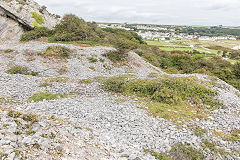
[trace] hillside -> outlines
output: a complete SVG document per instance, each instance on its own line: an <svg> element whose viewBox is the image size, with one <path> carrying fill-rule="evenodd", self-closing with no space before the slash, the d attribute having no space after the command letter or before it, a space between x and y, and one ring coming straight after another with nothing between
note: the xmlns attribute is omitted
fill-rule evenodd
<svg viewBox="0 0 240 160"><path fill-rule="evenodd" d="M10 157L19 156L28 159L39 157L49 157L60 156L69 159L99 159L99 157L107 159L153 159L155 158L143 152L147 149L158 152L169 152L174 144L179 144L188 143L197 148L202 150L205 138L212 144L214 144L214 148L204 149L204 153L208 158L218 156L222 157L222 152L230 159L238 156L239 142L237 139L228 139L235 130L239 130L239 125L240 121L239 114L240 92L219 79L211 88L219 92L215 98L223 101L224 109L216 109L212 111L207 109L207 117L203 119L197 118L188 122L179 125L175 122L158 117L152 116L148 114L149 109L140 109L147 107L149 102L135 96L114 94L102 90L101 79L118 75L134 75L136 79L155 79L167 74L143 60L133 52L129 52L124 65L115 64L101 54L113 49L108 47L82 47L75 45L53 44L38 42L27 42L29 43L10 44L0 45L1 50L1 96L1 113L4 118L1 118L1 147L1 153L7 153ZM24 126L25 122L19 118L9 116L10 110L17 111L21 113L33 113L40 117L38 122L32 126L33 133L29 135L25 132ZM42 52L50 46L62 46L67 47L73 51L67 59L54 57L44 57L38 53ZM38 73L37 76L16 74L9 74L8 70L15 66L22 66L27 67L29 71ZM47 134L51 134L51 129L56 134L56 139L49 139L46 147L45 140L41 135L45 133L46 125L54 125ZM48 97L31 97L40 93L60 94L52 100L42 100ZM175 77L182 77L191 76L196 77L201 84L209 78L202 75L168 75ZM23 147L24 143L23 138L28 138L28 146ZM35 143L39 144L39 148L34 149ZM16 155L16 150L20 150L20 155ZM53 144L52 149L48 148L47 146ZM57 144L57 140L65 141ZM73 144L71 143L81 141L81 143ZM22 134L15 134L22 130ZM75 147L67 149L69 145ZM74 129L70 126L79 126ZM61 148L61 154L57 149ZM21 121L19 126L16 122ZM65 138L59 138L63 136L68 136ZM7 132L9 136L4 136ZM70 138L75 138L74 142ZM71 129L68 132L66 128Z"/></svg>
<svg viewBox="0 0 240 160"><path fill-rule="evenodd" d="M29 30L22 30L19 37L20 42L15 39L0 42L0 159L25 159L29 160L42 159L95 160L170 160L185 159L190 160L213 159L240 159L240 91L231 85L222 80L223 74L230 70L224 69L216 73L209 69L202 74L191 72L180 72L191 68L196 57L182 53L173 54L161 51L158 47L148 46L137 33L118 29L99 29L94 22L86 22L74 15L65 15L54 28L41 26L36 26ZM161 69L163 65L178 68L180 73L189 73L187 74L171 74L166 72L170 68ZM212 60L209 68L224 67L225 61L219 59L220 64L212 64ZM10 19L16 23L16 19L2 16L5 24ZM236 74L233 79L239 81ZM8 24L4 29L9 30Z"/></svg>

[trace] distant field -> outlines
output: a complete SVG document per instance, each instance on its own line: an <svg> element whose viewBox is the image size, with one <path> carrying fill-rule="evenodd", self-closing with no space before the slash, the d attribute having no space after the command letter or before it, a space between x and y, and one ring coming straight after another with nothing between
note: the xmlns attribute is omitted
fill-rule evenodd
<svg viewBox="0 0 240 160"><path fill-rule="evenodd" d="M159 46L159 49L167 51L172 51L176 50L183 51L191 51L196 50L200 52L201 53L208 53L210 54L206 54L206 58L210 58L211 57L215 54L215 55L218 54L218 51L221 51L220 56L224 53L223 52L222 50L210 49L207 48L209 47L220 46L222 47L231 49L232 48L235 46L240 45L240 40L236 41L232 40L216 41L209 41L191 40L184 39L180 41L173 41L169 43L168 42L160 41L146 41L148 45L152 45ZM229 59L227 60L233 63L239 62L240 61L236 60ZM188 46L193 45L198 48L194 48L194 49L192 48ZM230 52L225 53L228 55Z"/></svg>
<svg viewBox="0 0 240 160"><path fill-rule="evenodd" d="M190 44L186 45L182 44L179 44L179 41L174 41L171 43L169 43L161 41L146 41L148 45L151 45L160 46L158 47L162 50L171 51L177 50L182 51L193 51L194 49L188 46L192 45ZM210 52L216 54L217 54L218 51L217 50L207 49L205 49L200 47L195 49L201 52L201 53L206 52Z"/></svg>
<svg viewBox="0 0 240 160"><path fill-rule="evenodd" d="M206 47L219 46L231 49L236 46L240 45L240 40L223 40L215 41L199 40L188 40L184 39L186 40L182 40L182 44L183 43L187 45L192 45Z"/></svg>
<svg viewBox="0 0 240 160"><path fill-rule="evenodd" d="M148 45L162 46L175 46L176 44L164 42L162 41L147 41L149 40L146 41Z"/></svg>

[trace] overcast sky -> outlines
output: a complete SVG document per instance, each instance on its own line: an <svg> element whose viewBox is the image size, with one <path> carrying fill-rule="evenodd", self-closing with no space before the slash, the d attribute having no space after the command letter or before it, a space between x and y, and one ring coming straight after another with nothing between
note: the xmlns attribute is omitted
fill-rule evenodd
<svg viewBox="0 0 240 160"><path fill-rule="evenodd" d="M240 0L35 0L39 3L46 6L50 12L61 15L68 13L72 13L88 21L104 22L135 23L158 24L185 25L219 25L221 24L227 26L240 26Z"/></svg>

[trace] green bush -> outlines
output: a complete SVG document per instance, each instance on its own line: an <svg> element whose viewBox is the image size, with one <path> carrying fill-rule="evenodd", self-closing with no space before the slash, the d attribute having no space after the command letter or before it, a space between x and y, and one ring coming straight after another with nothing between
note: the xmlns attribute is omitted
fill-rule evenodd
<svg viewBox="0 0 240 160"><path fill-rule="evenodd" d="M38 39L43 37L47 37L51 35L52 33L52 31L45 27L36 27L38 28L34 28L33 30L26 32L23 34L22 33L21 40L22 41L28 41Z"/></svg>
<svg viewBox="0 0 240 160"><path fill-rule="evenodd" d="M96 41L100 39L102 33L101 29L97 28L97 24L93 22L94 23L90 23L86 22L82 19L81 19L74 15L70 14L64 16L59 24L57 24L54 30L54 36L53 36L55 41L81 41L96 40Z"/></svg>
<svg viewBox="0 0 240 160"><path fill-rule="evenodd" d="M232 85L238 89L240 89L240 80L239 82L240 75L239 70L240 66L238 63L234 64L232 64L228 61L224 60L220 57L216 56L210 58L206 58L206 56L201 54L193 55L184 52L178 51L169 52L165 51L161 51L155 53L151 52L143 54L142 56L145 60L154 65L170 73L179 73L183 74L198 73L205 74L213 76L215 76Z"/></svg>
<svg viewBox="0 0 240 160"><path fill-rule="evenodd" d="M116 51L109 51L106 53L102 54L102 56L106 57L110 60L115 63L120 62L122 62L125 58L125 54L118 50Z"/></svg>
<svg viewBox="0 0 240 160"><path fill-rule="evenodd" d="M57 24L53 30L48 30L47 28L41 27L44 22L44 19L41 19L41 15L33 12L32 14L35 20L34 23L35 27L34 30L24 33L21 38L22 41L27 41L37 39L43 37L48 37L48 41L52 42L71 43L77 43L75 42L83 43L85 42L93 44L103 44L109 46L109 45L115 47L119 52L124 53L138 48L142 45L146 46L141 36L138 36L136 32L120 29L104 28L106 29L99 28L95 22L89 23L91 22L86 22L82 19L74 15L70 14L64 16L61 20L59 24Z"/></svg>
<svg viewBox="0 0 240 160"><path fill-rule="evenodd" d="M149 150L145 150L145 153L149 153L157 159L160 160L201 160L205 158L204 153L201 151L196 149L189 144L187 143L183 144L176 144L172 146L172 148L168 154L164 153L159 153Z"/></svg>
<svg viewBox="0 0 240 160"><path fill-rule="evenodd" d="M38 72L34 72L30 70L26 67L19 66L15 66L13 67L6 72L9 74L18 74L29 75L36 76L40 73Z"/></svg>
<svg viewBox="0 0 240 160"><path fill-rule="evenodd" d="M94 63L98 61L98 59L94 57L89 57L87 58L90 63Z"/></svg>
<svg viewBox="0 0 240 160"><path fill-rule="evenodd" d="M150 96L151 99L162 103L173 105L180 105L187 102L191 102L193 104L199 104L204 103L202 104L211 105L213 108L221 104L213 98L217 93L209 88L202 84L198 84L196 79L192 78L183 78L165 77L161 79L147 80L139 80L129 81L124 77L112 77L104 81L104 88L109 91L119 92L124 93L133 93L137 94L141 96Z"/></svg>
<svg viewBox="0 0 240 160"><path fill-rule="evenodd" d="M55 56L63 58L68 58L70 54L71 52L72 54L72 50L66 47L60 46L51 46L47 48L44 52L38 54L40 54L40 55L48 57L49 56Z"/></svg>
<svg viewBox="0 0 240 160"><path fill-rule="evenodd" d="M177 144L173 146L170 152L170 156L171 154L172 159L178 159L195 160L201 160L205 158L204 153L202 151L198 150L197 150L190 145L191 144L186 143L184 144Z"/></svg>

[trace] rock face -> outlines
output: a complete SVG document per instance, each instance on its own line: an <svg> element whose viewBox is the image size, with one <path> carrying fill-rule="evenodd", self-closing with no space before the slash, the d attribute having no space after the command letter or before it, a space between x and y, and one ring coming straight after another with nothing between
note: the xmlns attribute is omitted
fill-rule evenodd
<svg viewBox="0 0 240 160"><path fill-rule="evenodd" d="M58 23L58 20L55 15L52 14L47 11L46 8L41 6L37 3L32 0L1 0L0 3L0 41L4 41L2 42L13 40L19 40L21 35L24 30L29 30L34 28L35 27L43 26L48 28L51 29Z"/></svg>
<svg viewBox="0 0 240 160"><path fill-rule="evenodd" d="M11 19L7 18L3 16L0 16L0 42L3 41L3 42L8 41L18 41L20 37L23 32L23 30L22 26L19 25L19 23Z"/></svg>

